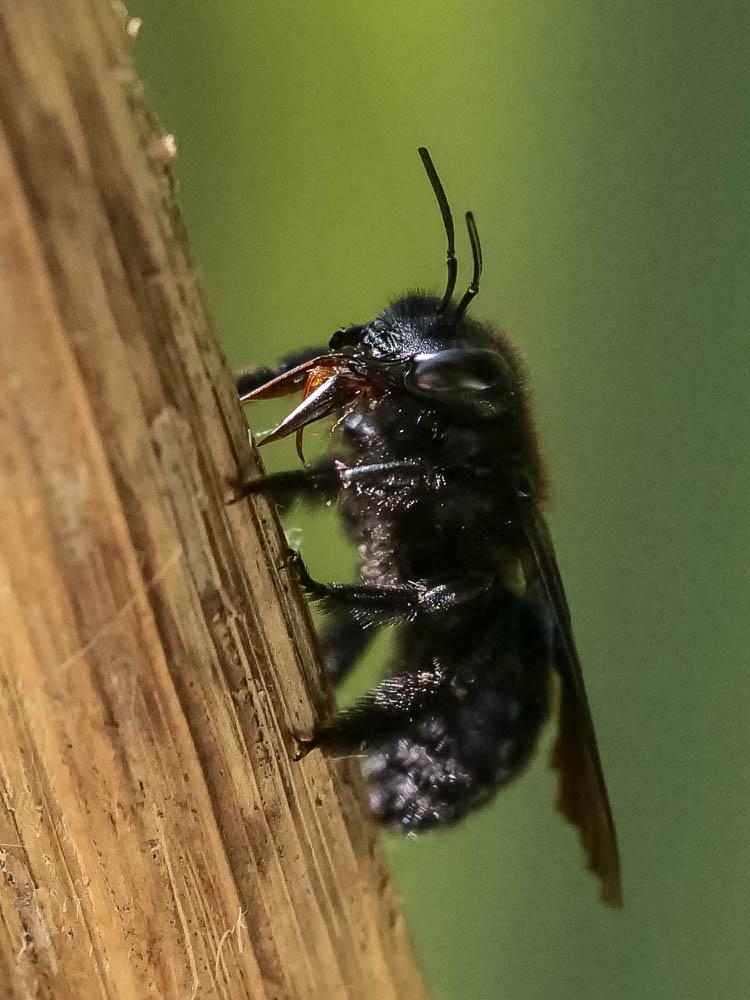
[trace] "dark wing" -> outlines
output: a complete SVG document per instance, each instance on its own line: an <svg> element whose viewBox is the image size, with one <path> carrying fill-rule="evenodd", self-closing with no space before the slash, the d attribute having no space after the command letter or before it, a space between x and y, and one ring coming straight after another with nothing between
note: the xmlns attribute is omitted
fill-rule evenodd
<svg viewBox="0 0 750 1000"><path fill-rule="evenodd" d="M571 617L547 524L537 508L530 504L521 519L531 555L531 565L526 568L527 583L538 582L552 612L556 635L556 659L562 683L558 734L552 757L552 766L558 771L559 787L557 806L568 821L578 828L589 867L601 880L601 898L607 904L616 908L623 905L619 857L617 839L579 659L572 632Z"/></svg>

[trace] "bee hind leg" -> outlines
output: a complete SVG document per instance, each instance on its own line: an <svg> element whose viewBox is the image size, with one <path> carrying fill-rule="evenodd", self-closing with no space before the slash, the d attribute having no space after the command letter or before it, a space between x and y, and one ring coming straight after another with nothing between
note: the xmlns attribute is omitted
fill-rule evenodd
<svg viewBox="0 0 750 1000"><path fill-rule="evenodd" d="M330 723L318 730L313 740L314 746L328 749L335 754L362 751L367 747L375 746L389 736L400 731L416 716L427 713L444 699L446 678L439 670L407 672L385 678L351 708L342 712Z"/></svg>

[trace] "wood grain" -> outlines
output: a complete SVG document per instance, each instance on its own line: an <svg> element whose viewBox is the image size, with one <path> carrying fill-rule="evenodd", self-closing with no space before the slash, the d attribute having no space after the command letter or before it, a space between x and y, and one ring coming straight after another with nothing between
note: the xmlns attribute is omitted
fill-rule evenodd
<svg viewBox="0 0 750 1000"><path fill-rule="evenodd" d="M422 998L424 991L353 762L328 762L317 752L293 764L293 733L307 733L328 703L315 661L308 616L283 564L283 541L275 516L262 501L226 508L227 480L254 467L244 422L204 304L176 203L169 149L146 105L131 63L125 11L103 0L6 0L0 8L0 719L0 997L105 998Z"/></svg>

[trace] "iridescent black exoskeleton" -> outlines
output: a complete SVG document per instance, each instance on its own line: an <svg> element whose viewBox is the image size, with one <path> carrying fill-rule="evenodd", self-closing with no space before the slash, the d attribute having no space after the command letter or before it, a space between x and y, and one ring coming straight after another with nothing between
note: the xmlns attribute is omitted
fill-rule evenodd
<svg viewBox="0 0 750 1000"><path fill-rule="evenodd" d="M341 752L364 752L372 808L382 823L407 832L453 823L488 800L526 767L550 709L552 676L559 676L559 730L552 761L559 773L559 809L579 829L590 867L600 876L605 903L622 905L616 837L563 587L543 513L546 486L520 360L503 335L465 314L479 287L482 262L479 238L471 212L465 215L473 258L473 278L461 300L453 302L457 268L451 210L428 152L419 151L439 204L448 242L448 282L442 298L417 292L399 298L372 321L336 331L328 345L289 358L277 368L240 374L236 383L243 402L304 391L303 401L263 442L297 432L299 454L303 427L334 412L341 441L334 458L239 485L236 499L259 491L282 502L339 498L345 528L359 552L361 581L355 584L324 584L311 579L301 560L296 560L303 587L331 616L321 646L331 679L340 680L360 656L378 625L398 626L397 652L388 677L360 702L319 730L311 744Z"/></svg>

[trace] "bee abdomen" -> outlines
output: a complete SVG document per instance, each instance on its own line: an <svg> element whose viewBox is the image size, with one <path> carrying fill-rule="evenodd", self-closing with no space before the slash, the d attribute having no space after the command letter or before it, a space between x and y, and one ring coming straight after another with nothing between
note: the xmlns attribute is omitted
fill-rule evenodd
<svg viewBox="0 0 750 1000"><path fill-rule="evenodd" d="M430 714L415 722L408 733L385 743L369 757L363 768L368 782L371 807L379 821L401 832L417 832L435 826L452 824L490 799L494 794L520 774L533 754L539 732L547 714L547 699L538 693L525 697L515 693L486 690L465 701L457 697L445 705L444 711Z"/></svg>

